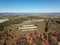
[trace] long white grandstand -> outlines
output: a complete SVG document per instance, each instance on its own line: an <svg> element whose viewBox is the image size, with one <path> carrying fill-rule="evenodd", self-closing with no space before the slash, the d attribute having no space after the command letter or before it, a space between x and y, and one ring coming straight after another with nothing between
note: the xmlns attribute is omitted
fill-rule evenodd
<svg viewBox="0 0 60 45"><path fill-rule="evenodd" d="M26 31L32 31L37 30L37 26L35 26L32 24L30 25L24 25L21 27L19 27L19 30Z"/></svg>
<svg viewBox="0 0 60 45"><path fill-rule="evenodd" d="M8 21L8 19L0 19L0 23L2 23L6 21Z"/></svg>

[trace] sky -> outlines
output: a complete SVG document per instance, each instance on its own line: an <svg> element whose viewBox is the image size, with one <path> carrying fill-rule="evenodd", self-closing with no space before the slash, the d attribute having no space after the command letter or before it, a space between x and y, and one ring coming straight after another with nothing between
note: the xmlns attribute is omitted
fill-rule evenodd
<svg viewBox="0 0 60 45"><path fill-rule="evenodd" d="M0 0L0 13L4 13L2 12L6 13L9 12L12 13L10 12L15 13L34 13L47 12L60 12L60 0Z"/></svg>

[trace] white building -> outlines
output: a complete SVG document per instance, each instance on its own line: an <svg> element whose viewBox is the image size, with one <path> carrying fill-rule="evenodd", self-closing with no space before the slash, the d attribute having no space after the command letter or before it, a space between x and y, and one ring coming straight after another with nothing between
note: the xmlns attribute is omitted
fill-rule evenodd
<svg viewBox="0 0 60 45"><path fill-rule="evenodd" d="M24 25L21 27L19 27L19 30L26 31L32 31L37 30L37 26L35 26L32 24L30 25Z"/></svg>
<svg viewBox="0 0 60 45"><path fill-rule="evenodd" d="M6 21L8 21L8 19L0 19L0 23L2 23Z"/></svg>

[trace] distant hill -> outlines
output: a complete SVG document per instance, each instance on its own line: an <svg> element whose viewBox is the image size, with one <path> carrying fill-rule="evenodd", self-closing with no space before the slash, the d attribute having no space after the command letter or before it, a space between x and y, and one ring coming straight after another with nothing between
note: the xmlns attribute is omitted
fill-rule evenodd
<svg viewBox="0 0 60 45"><path fill-rule="evenodd" d="M0 13L0 16L12 15L59 15L60 17L60 13Z"/></svg>

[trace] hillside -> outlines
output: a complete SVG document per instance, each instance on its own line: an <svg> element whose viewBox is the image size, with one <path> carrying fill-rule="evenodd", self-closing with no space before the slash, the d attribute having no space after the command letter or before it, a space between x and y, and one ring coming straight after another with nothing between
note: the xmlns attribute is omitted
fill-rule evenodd
<svg viewBox="0 0 60 45"><path fill-rule="evenodd" d="M3 41L1 43L4 43L6 40L7 44L8 45L12 45L14 43L15 39L20 37L25 34L28 34L32 32L36 31L40 33L43 33L51 30L52 31L58 31L59 33L60 29L60 20L59 16L51 15L42 15L44 16L38 15L39 16L35 15L36 16L32 15L34 16L30 15L10 15L6 16L2 16L0 19L8 19L8 21L3 21L5 22L0 23L0 39ZM26 32L26 30L27 30L27 31ZM3 37L3 40L2 39Z"/></svg>

